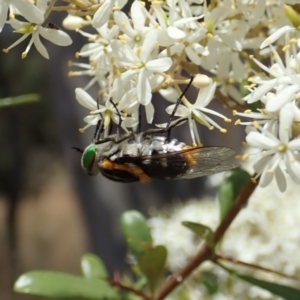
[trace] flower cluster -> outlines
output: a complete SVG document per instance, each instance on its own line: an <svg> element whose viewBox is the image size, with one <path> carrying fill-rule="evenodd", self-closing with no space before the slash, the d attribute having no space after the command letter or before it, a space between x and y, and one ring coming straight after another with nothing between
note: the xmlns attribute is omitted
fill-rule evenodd
<svg viewBox="0 0 300 300"><path fill-rule="evenodd" d="M288 275L284 277L273 273L260 271L237 264L227 263L228 268L236 270L243 274L247 269L247 274L272 282L297 286L299 280L292 280L286 277L300 277L300 259L293 254L297 252L300 235L298 212L300 208L300 204L297 196L300 191L300 186L289 180L290 189L284 194L279 192L274 181L266 188L257 188L249 200L247 207L241 211L226 233L225 237L217 248L216 254L225 257L230 257L236 260L263 267ZM182 268L200 246L201 242L192 231L181 225L181 221L189 221L204 224L213 230L217 227L219 220L219 208L217 199L205 198L203 199L191 200L184 204L173 205L172 210L153 214L149 220L155 244L165 245L168 250L168 259L167 264L170 271L175 272ZM186 298L191 299L222 299L226 300L237 299L281 299L262 289L251 285L229 274L215 264L208 261L199 267L178 291L167 299L173 300ZM209 276L210 280L218 285L218 289L212 294L206 283L205 276ZM221 263L226 262L222 259Z"/></svg>
<svg viewBox="0 0 300 300"><path fill-rule="evenodd" d="M257 73L249 80L252 84L248 87L249 93L244 99L249 105L254 104L258 104L259 108L254 111L248 109L244 113L234 112L237 115L250 120L242 122L238 119L237 124L247 125L246 132L247 132L246 141L250 148L249 153L245 154L241 159L250 159L254 166L254 170L256 174L256 178L260 176L260 186L264 187L268 185L275 176L279 188L282 192L286 190L286 173L297 183L300 184L300 158L299 154L300 148L299 130L300 112L298 105L300 93L300 76L299 72L300 62L300 41L296 37L298 33L290 26L286 26L274 32L261 46L262 49L268 45L272 55L272 60L271 67L267 67L258 60L253 57L253 61L266 73ZM284 50L284 55L285 61L282 60L279 52L270 44L275 42L283 35L285 41Z"/></svg>
<svg viewBox="0 0 300 300"><path fill-rule="evenodd" d="M22 54L22 58L26 58L27 55L33 43L34 45L41 55L48 59L49 55L46 49L40 40L40 36L59 46L66 46L71 45L72 41L68 34L58 29L54 24L50 23L45 24L47 18L51 10L51 6L44 0L37 1L36 5L35 5L28 1L14 0L4 0L0 2L0 33L4 26L8 12L9 11L10 20L6 22L18 33L22 34L22 37L20 38L14 43L2 51L7 52L30 36L30 40L25 50ZM30 22L25 22L15 19L15 14L19 14Z"/></svg>
<svg viewBox="0 0 300 300"><path fill-rule="evenodd" d="M181 119L180 125L187 121L193 144L201 144L197 128L198 123L210 129L216 128L223 132L227 132L221 123L216 121L216 117L230 123L229 118L211 108L207 107L216 95L226 107L235 109L235 115L249 120L237 120L238 124L248 125L246 141L252 149L241 158L245 159L249 156L255 159L254 164L255 178L260 177L260 186L267 186L275 176L281 191L286 189L285 177L287 172L295 182L300 183L300 164L298 156L298 125L300 112L298 106L300 81L298 72L299 42L299 15L293 6L297 0L253 1L155 0L149 2L131 1L127 15L122 10L126 6L127 0L104 0L76 1L66 0L64 6L56 0L37 0L33 2L18 0L0 0L0 32L6 23L23 36L12 45L2 51L7 52L27 38L31 40L22 55L24 59L33 45L44 58L49 58L48 52L42 43L40 36L60 46L71 45L71 38L56 25L47 21L51 13L57 11L67 11L68 15L62 23L67 30L74 30L86 38L87 42L75 55L83 61L69 62L74 69L68 75L73 76L87 75L90 79L84 88L76 88L75 95L79 103L89 110L89 115L84 118L86 125L81 130L97 125L99 120L103 120L104 127L103 136L108 136L110 125L114 123L122 127L124 131L137 130L141 108L145 110L146 120L151 125L157 106L153 104L153 94L157 92L167 101L172 103L166 108L166 113ZM182 85L189 84L191 74L199 74L194 78L193 86L199 89L198 95L190 102L182 92ZM243 108L259 103L259 109L242 112ZM249 94L243 98L241 88L247 81ZM96 85L98 96L88 94L88 89ZM176 110L174 104L181 95L181 101ZM28 22L18 20L19 16L25 18ZM166 123L173 121L166 115ZM271 68L265 66L272 62Z"/></svg>

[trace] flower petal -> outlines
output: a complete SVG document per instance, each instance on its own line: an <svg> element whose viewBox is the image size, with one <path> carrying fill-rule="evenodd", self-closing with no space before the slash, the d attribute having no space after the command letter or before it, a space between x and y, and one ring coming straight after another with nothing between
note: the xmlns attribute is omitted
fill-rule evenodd
<svg viewBox="0 0 300 300"><path fill-rule="evenodd" d="M169 26L167 29L167 34L168 32L169 37L176 40L185 38L186 34L185 32L173 26Z"/></svg>
<svg viewBox="0 0 300 300"><path fill-rule="evenodd" d="M150 102L149 104L145 106L146 117L148 124L152 124L154 115L154 110L155 112L153 104Z"/></svg>
<svg viewBox="0 0 300 300"><path fill-rule="evenodd" d="M273 79L269 81L268 82L268 83L262 85L255 89L254 92L253 92L245 97L244 96L244 100L248 102L250 104L255 102L259 100L266 94L271 90L273 89L276 84L278 84L278 80L277 79Z"/></svg>
<svg viewBox="0 0 300 300"><path fill-rule="evenodd" d="M139 71L137 87L137 95L138 99L141 104L146 106L147 105L150 103L152 97L151 88L149 81L147 77L146 70L143 69L140 73Z"/></svg>
<svg viewBox="0 0 300 300"><path fill-rule="evenodd" d="M266 109L270 112L276 112L280 110L285 104L292 101L294 97L295 93L297 93L299 90L299 85L295 84L296 85L289 86L276 94L273 98L266 102Z"/></svg>
<svg viewBox="0 0 300 300"><path fill-rule="evenodd" d="M49 59L49 55L44 45L41 43L39 35L36 32L34 39L34 44L36 48L41 55L47 59Z"/></svg>
<svg viewBox="0 0 300 300"><path fill-rule="evenodd" d="M286 190L287 186L286 178L283 172L280 167L279 165L276 169L275 173L275 177L278 187L281 192L284 192Z"/></svg>
<svg viewBox="0 0 300 300"><path fill-rule="evenodd" d="M97 109L97 105L95 100L85 91L81 88L76 88L75 90L75 94L76 98L80 105L81 105L90 110L94 110Z"/></svg>
<svg viewBox="0 0 300 300"><path fill-rule="evenodd" d="M39 30L39 34L44 38L57 45L62 46L67 46L71 44L72 44L72 40L68 34L60 30L56 30L56 29L40 27Z"/></svg>
<svg viewBox="0 0 300 300"><path fill-rule="evenodd" d="M34 5L28 1L12 0L13 3L19 11L22 16L30 22L36 24L41 24L44 20L44 13ZM1 4L0 7L2 4L1 2Z"/></svg>
<svg viewBox="0 0 300 300"><path fill-rule="evenodd" d="M286 25L277 30L272 34L261 44L260 49L262 49L271 44L281 37L281 36L287 32L295 30L295 28L291 26L287 25Z"/></svg>
<svg viewBox="0 0 300 300"><path fill-rule="evenodd" d="M3 2L5 3L1 3L0 8L0 32L1 32L4 26L5 22L7 18L8 8L9 7L8 2Z"/></svg>
<svg viewBox="0 0 300 300"><path fill-rule="evenodd" d="M114 5L114 1L110 0L105 0L101 7L97 10L93 17L92 24L93 27L97 28L101 27L107 22L112 11L113 5Z"/></svg>
<svg viewBox="0 0 300 300"><path fill-rule="evenodd" d="M277 143L272 139L258 132L252 131L246 136L246 140L248 144L252 147L257 148L264 150L268 149L272 149L276 147L278 145L279 141Z"/></svg>
<svg viewBox="0 0 300 300"><path fill-rule="evenodd" d="M160 58L148 61L145 65L145 68L153 72L163 72L168 71L172 64L172 59L169 57L163 57L165 58Z"/></svg>
<svg viewBox="0 0 300 300"><path fill-rule="evenodd" d="M155 30L150 30L146 35L146 37L145 37L141 52L140 53L140 57L142 61L142 62L146 63L149 59L150 61L151 56L150 56L157 42L157 34Z"/></svg>
<svg viewBox="0 0 300 300"><path fill-rule="evenodd" d="M286 144L289 142L291 136L292 124L294 120L294 107L293 103L288 103L280 110L279 119L279 135L280 141Z"/></svg>

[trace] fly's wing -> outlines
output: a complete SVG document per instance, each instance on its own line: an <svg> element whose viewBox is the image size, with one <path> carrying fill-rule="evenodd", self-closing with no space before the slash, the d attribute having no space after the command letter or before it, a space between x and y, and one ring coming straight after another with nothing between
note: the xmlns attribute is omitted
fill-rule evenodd
<svg viewBox="0 0 300 300"><path fill-rule="evenodd" d="M210 175L231 169L237 167L239 164L221 164L226 160L234 155L235 151L232 149L224 147L191 147L183 150L148 156L136 157L130 157L130 162L138 166L149 176L154 178L174 180L189 179ZM129 162L129 158L122 157L120 163L124 159L123 163Z"/></svg>
<svg viewBox="0 0 300 300"><path fill-rule="evenodd" d="M183 176L174 178L168 178L174 180L187 179L191 179L215 174L233 169L239 166L239 164L227 164L229 165L224 164L220 164L220 165L213 166L206 170L199 170L199 169L195 167L188 170Z"/></svg>

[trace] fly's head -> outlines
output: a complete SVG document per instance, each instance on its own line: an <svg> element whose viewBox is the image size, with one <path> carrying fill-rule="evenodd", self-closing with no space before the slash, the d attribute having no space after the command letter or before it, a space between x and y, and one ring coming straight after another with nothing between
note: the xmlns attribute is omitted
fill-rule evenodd
<svg viewBox="0 0 300 300"><path fill-rule="evenodd" d="M84 150L82 154L81 160L81 164L82 168L88 175L95 176L100 172L97 162L97 146L93 144L92 144L87 147Z"/></svg>

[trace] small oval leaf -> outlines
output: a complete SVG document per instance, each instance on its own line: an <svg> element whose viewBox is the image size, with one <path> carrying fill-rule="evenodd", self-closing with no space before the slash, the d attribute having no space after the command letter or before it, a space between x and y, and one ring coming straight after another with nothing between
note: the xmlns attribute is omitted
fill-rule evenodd
<svg viewBox="0 0 300 300"><path fill-rule="evenodd" d="M222 221L227 214L234 202L236 198L239 194L242 189L250 179L251 177L249 173L244 170L240 168L236 168L231 170L226 173L226 176L222 182L219 190L220 212L220 217Z"/></svg>
<svg viewBox="0 0 300 300"><path fill-rule="evenodd" d="M150 229L148 226L146 219L140 212L132 210L133 211L128 211L123 213L121 217L121 226L123 234L126 240L128 246L133 255L138 256L145 251L145 249L152 247L152 238Z"/></svg>
<svg viewBox="0 0 300 300"><path fill-rule="evenodd" d="M99 257L91 253L86 253L81 259L81 269L83 274L85 278L104 278L108 276L108 273L103 262L102 261Z"/></svg>
<svg viewBox="0 0 300 300"><path fill-rule="evenodd" d="M163 272L167 257L167 250L164 246L160 245L153 248L145 250L139 257L138 260L138 264L142 273L145 275L148 280L148 282L149 288L152 293L154 292L157 286L159 280Z"/></svg>
<svg viewBox="0 0 300 300"><path fill-rule="evenodd" d="M29 294L40 296L55 298L75 298L105 300L114 300L119 298L118 294L107 282L97 279L89 279L65 273L49 271L30 271L20 276L14 284L14 292Z"/></svg>
<svg viewBox="0 0 300 300"><path fill-rule="evenodd" d="M207 243L212 249L214 246L214 239L212 230L207 226L202 224L188 221L183 221L182 224L184 226L191 230L197 235L207 242Z"/></svg>

